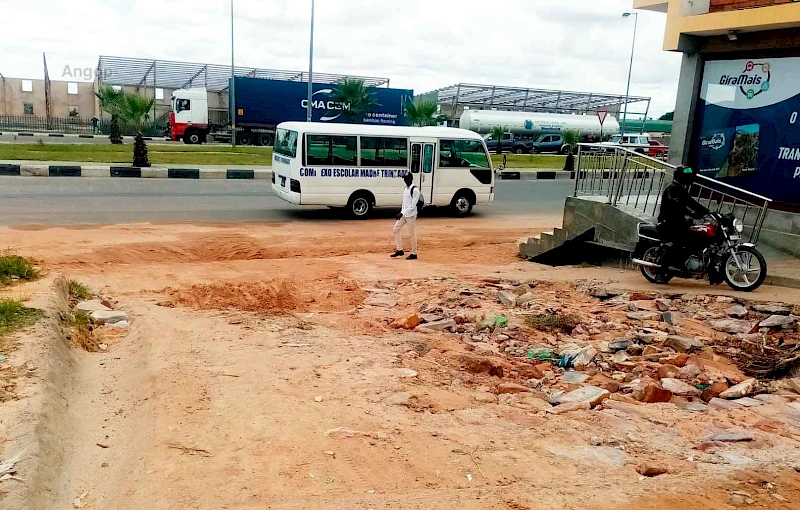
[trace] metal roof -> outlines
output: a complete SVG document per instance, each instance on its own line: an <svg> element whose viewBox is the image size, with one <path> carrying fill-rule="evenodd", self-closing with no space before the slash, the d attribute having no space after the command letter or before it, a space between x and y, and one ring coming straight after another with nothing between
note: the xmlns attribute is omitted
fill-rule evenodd
<svg viewBox="0 0 800 510"><path fill-rule="evenodd" d="M561 111L592 112L601 109L624 105L627 101L624 95L515 87L494 85L484 85L460 83L433 91L422 95L436 95L438 102L444 106L464 106L486 108L495 108L499 110L516 110L557 112ZM627 104L647 102L649 107L650 97L629 96Z"/></svg>
<svg viewBox="0 0 800 510"><path fill-rule="evenodd" d="M131 86L143 86L175 89L204 86L210 92L220 92L227 90L231 72L231 66L225 65L107 56L100 56L98 62L98 75L102 83L110 85ZM301 71L274 70L239 66L235 66L235 75L271 79L303 82L308 80L308 72ZM363 79L366 85L375 87L389 84L389 78L381 78L321 73L314 72L313 77L314 83L335 83L346 77Z"/></svg>

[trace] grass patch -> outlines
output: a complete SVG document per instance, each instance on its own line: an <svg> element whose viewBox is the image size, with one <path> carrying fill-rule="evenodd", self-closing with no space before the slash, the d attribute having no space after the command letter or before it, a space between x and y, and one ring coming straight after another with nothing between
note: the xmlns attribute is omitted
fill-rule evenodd
<svg viewBox="0 0 800 510"><path fill-rule="evenodd" d="M526 322L531 326L538 330L549 331L559 330L569 332L580 324L582 318L575 314L539 314L541 315L530 316L526 318Z"/></svg>
<svg viewBox="0 0 800 510"><path fill-rule="evenodd" d="M215 145L188 146L183 144L177 145L163 145L150 143L147 148L151 164L244 165L270 166L272 162L272 147L235 147ZM132 162L132 143L122 145L98 144L0 144L0 160L60 161L80 162L115 163L129 166Z"/></svg>
<svg viewBox="0 0 800 510"><path fill-rule="evenodd" d="M506 164L507 169L519 168L530 169L543 169L560 170L564 167L566 156L556 155L549 155L539 154L529 155L505 154L507 159ZM503 159L503 155L491 154L493 165L495 169L502 164Z"/></svg>
<svg viewBox="0 0 800 510"><path fill-rule="evenodd" d="M77 301L84 301L92 298L93 294L89 288L85 285L75 280L69 280L68 285L69 297Z"/></svg>
<svg viewBox="0 0 800 510"><path fill-rule="evenodd" d="M71 341L74 345L90 352L96 352L101 350L99 345L100 343L95 337L93 333L94 328L88 313L80 311L76 311L69 314L64 321L67 331L67 339Z"/></svg>
<svg viewBox="0 0 800 510"><path fill-rule="evenodd" d="M7 298L5 299L0 299L0 349L4 350L6 346L2 342L2 338L7 334L17 330L34 324L44 313L40 310L26 307L21 300L11 299Z"/></svg>
<svg viewBox="0 0 800 510"><path fill-rule="evenodd" d="M0 284L9 284L15 279L28 280L32 280L37 278L39 274L38 270L34 267L32 263L23 257L11 255L0 256Z"/></svg>

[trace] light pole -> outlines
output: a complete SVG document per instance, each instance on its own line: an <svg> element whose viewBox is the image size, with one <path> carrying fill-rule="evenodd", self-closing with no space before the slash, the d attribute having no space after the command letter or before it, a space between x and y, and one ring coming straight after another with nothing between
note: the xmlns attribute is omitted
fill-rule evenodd
<svg viewBox="0 0 800 510"><path fill-rule="evenodd" d="M625 12L622 16L623 18L627 18L633 15L635 20L634 25L633 40L632 44L630 62L627 85L622 127L621 132L624 134L626 130L627 125L626 125L629 96L633 62L638 21L638 13Z"/></svg>
<svg viewBox="0 0 800 510"><path fill-rule="evenodd" d="M311 0L311 15L310 38L309 62L307 104L307 122L312 122L313 107L312 103L313 87L313 57L314 35L314 22L315 0Z"/></svg>
<svg viewBox="0 0 800 510"><path fill-rule="evenodd" d="M234 48L234 9L233 0L231 0L231 75L229 109L231 116L231 134L232 132L231 143L232 147L236 147L236 112L235 89L235 71Z"/></svg>

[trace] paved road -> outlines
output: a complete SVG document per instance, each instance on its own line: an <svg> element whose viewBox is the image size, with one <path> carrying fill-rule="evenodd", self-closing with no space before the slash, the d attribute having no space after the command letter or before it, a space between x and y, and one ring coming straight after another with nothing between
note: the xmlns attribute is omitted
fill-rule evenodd
<svg viewBox="0 0 800 510"><path fill-rule="evenodd" d="M342 213L324 208L294 206L279 199L272 194L269 181L199 181L156 179L0 177L0 224L7 225L31 224L54 224L192 221L209 222L266 221L284 221L329 218ZM481 217L514 214L559 214L563 207L564 199L572 190L573 181L498 181L496 188L496 201L491 207L477 207L474 212ZM385 210L377 213L387 217L393 215L395 211Z"/></svg>

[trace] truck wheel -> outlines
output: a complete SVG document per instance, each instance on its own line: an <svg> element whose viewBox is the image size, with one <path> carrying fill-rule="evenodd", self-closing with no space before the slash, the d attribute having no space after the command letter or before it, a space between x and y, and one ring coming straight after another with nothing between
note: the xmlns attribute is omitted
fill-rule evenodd
<svg viewBox="0 0 800 510"><path fill-rule="evenodd" d="M253 141L253 137L251 133L249 132L242 132L237 135L237 137L240 145L252 145Z"/></svg>
<svg viewBox="0 0 800 510"><path fill-rule="evenodd" d="M524 153L524 148L522 147L517 147L514 149L514 153L520 155Z"/></svg>
<svg viewBox="0 0 800 510"><path fill-rule="evenodd" d="M363 192L356 192L351 196L347 206L347 210L350 216L356 219L364 219L368 217L373 209L374 199L369 193L361 191Z"/></svg>
<svg viewBox="0 0 800 510"><path fill-rule="evenodd" d="M539 154L541 152L539 148L538 147L534 147L531 149L531 153L534 154Z"/></svg>
<svg viewBox="0 0 800 510"><path fill-rule="evenodd" d="M184 144L198 144L202 143L202 134L195 130L192 130L185 133L183 137Z"/></svg>
<svg viewBox="0 0 800 510"><path fill-rule="evenodd" d="M269 133L261 133L258 137L258 145L263 146L272 146L274 143L273 135Z"/></svg>

